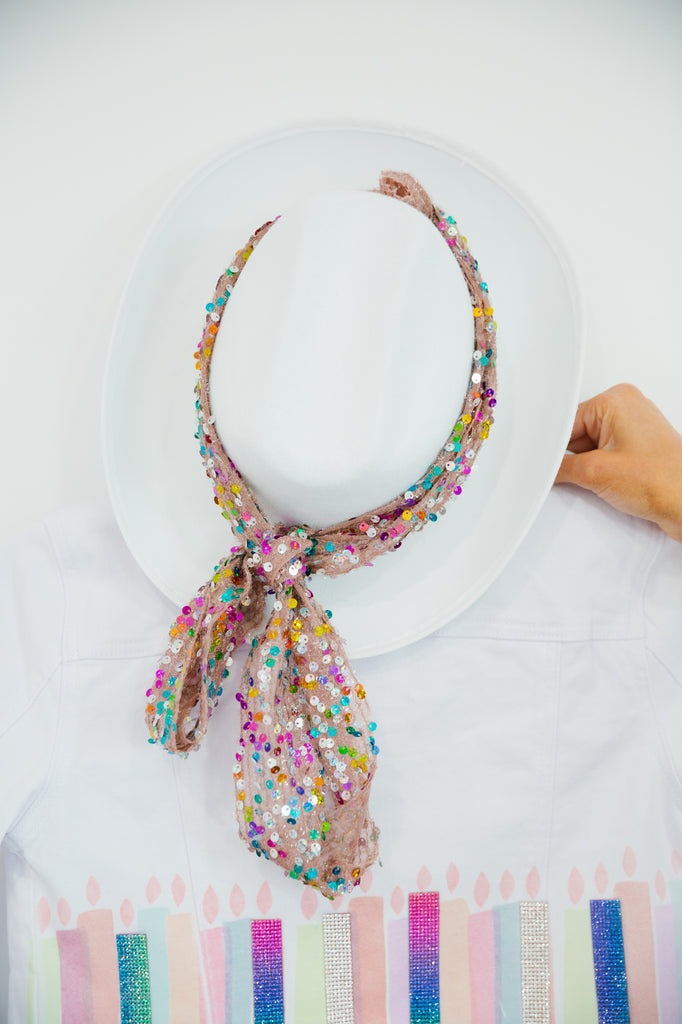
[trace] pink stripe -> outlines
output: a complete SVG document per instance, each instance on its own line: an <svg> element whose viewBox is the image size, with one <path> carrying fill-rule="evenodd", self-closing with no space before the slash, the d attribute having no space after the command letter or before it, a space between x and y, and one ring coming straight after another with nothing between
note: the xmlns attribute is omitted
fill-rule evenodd
<svg viewBox="0 0 682 1024"><path fill-rule="evenodd" d="M392 1024L410 1024L409 969L409 922L407 918L388 921L389 1006L389 1018Z"/></svg>
<svg viewBox="0 0 682 1024"><path fill-rule="evenodd" d="M86 933L78 928L73 930L57 931L56 935L59 951L61 987L61 1024L93 1024L92 987Z"/></svg>
<svg viewBox="0 0 682 1024"><path fill-rule="evenodd" d="M471 995L471 1024L495 1024L495 970L494 927L492 911L484 911L470 915L468 932L469 944L469 960Z"/></svg>
<svg viewBox="0 0 682 1024"><path fill-rule="evenodd" d="M386 1024L386 957L383 916L383 897L359 897L350 899L348 909L351 915L351 938L353 949L355 1018L355 1024Z"/></svg>
<svg viewBox="0 0 682 1024"><path fill-rule="evenodd" d="M77 925L86 932L92 984L93 1024L120 1024L120 1006L118 956L115 937L113 914L110 910L103 909L84 912L78 916Z"/></svg>
<svg viewBox="0 0 682 1024"><path fill-rule="evenodd" d="M620 900L630 1018L630 1024L647 1024L658 1019L658 1004L656 986L656 974L653 930L649 884L644 882L627 881L618 883L614 886L614 897Z"/></svg>
<svg viewBox="0 0 682 1024"><path fill-rule="evenodd" d="M193 928L193 918L191 914L170 914L166 919L166 936L168 960L170 1013L169 1024L201 1024L200 1009L200 975L198 957Z"/></svg>
<svg viewBox="0 0 682 1024"><path fill-rule="evenodd" d="M465 899L441 900L440 907L440 1000L441 1024L471 1024L471 1001L469 967L469 910Z"/></svg>
<svg viewBox="0 0 682 1024"><path fill-rule="evenodd" d="M225 1016L225 996L226 992L224 939L222 927L202 930L201 936L203 956L206 973L212 1016L215 1021L222 1022Z"/></svg>
<svg viewBox="0 0 682 1024"><path fill-rule="evenodd" d="M656 907L654 914L656 935L658 987L660 1006L660 1024L679 1024L679 1014L676 961L675 931L674 910L672 904Z"/></svg>

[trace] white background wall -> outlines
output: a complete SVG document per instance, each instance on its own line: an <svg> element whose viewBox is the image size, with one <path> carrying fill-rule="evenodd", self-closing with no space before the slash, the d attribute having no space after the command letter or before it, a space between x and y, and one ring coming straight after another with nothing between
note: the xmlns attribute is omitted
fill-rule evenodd
<svg viewBox="0 0 682 1024"><path fill-rule="evenodd" d="M120 293L146 231L175 190L194 169L245 137L306 119L369 118L435 133L482 157L526 195L554 229L574 264L584 307L588 346L582 397L623 379L634 381L654 399L682 431L682 341L679 320L681 184L682 6L678 0L411 0L186 0L0 0L0 413L3 495L0 511L0 542L10 540L21 527L62 505L106 494L99 445L99 408L105 353Z"/></svg>

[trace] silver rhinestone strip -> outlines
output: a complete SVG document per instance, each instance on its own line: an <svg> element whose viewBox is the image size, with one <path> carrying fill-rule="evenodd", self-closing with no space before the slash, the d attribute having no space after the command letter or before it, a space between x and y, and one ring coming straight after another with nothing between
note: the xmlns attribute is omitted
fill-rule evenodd
<svg viewBox="0 0 682 1024"><path fill-rule="evenodd" d="M550 1024L551 1013L549 912L547 901L522 901L520 905L522 1013L522 1024Z"/></svg>
<svg viewBox="0 0 682 1024"><path fill-rule="evenodd" d="M330 913L322 916L324 948L324 955L327 1013L326 1024L354 1024L353 991L353 975L351 941L351 922L349 913Z"/></svg>

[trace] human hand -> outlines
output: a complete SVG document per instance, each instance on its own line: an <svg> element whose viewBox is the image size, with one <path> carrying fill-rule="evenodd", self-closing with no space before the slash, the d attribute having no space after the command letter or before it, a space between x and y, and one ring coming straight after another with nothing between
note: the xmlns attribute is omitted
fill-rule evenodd
<svg viewBox="0 0 682 1024"><path fill-rule="evenodd" d="M674 539L682 543L682 438L653 403L631 384L620 384L579 405L569 443L555 482L575 484L591 491L622 512L654 522Z"/></svg>

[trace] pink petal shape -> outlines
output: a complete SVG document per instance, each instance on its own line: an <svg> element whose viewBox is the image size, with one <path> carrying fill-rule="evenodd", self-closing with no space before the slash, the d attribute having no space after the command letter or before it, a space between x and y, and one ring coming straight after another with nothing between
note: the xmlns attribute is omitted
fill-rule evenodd
<svg viewBox="0 0 682 1024"><path fill-rule="evenodd" d="M456 866L451 861L446 873L446 879L448 890L452 895L459 882L460 878L460 874Z"/></svg>
<svg viewBox="0 0 682 1024"><path fill-rule="evenodd" d="M62 897L58 900L57 907L57 913L62 926L66 927L70 921L71 915L71 909L67 901Z"/></svg>
<svg viewBox="0 0 682 1024"><path fill-rule="evenodd" d="M424 865L419 870L417 878L417 886L420 891L426 891L431 887L432 877L430 870Z"/></svg>
<svg viewBox="0 0 682 1024"><path fill-rule="evenodd" d="M340 892L330 901L332 909L335 911L340 911L344 901L345 893Z"/></svg>
<svg viewBox="0 0 682 1024"><path fill-rule="evenodd" d="M38 926L41 933L44 933L50 922L51 914L49 904L45 896L42 896L38 903L37 910L37 914Z"/></svg>
<svg viewBox="0 0 682 1024"><path fill-rule="evenodd" d="M176 874L171 884L171 890L174 902L177 907L179 908L184 899L186 891L186 886L183 879L177 874Z"/></svg>
<svg viewBox="0 0 682 1024"><path fill-rule="evenodd" d="M359 884L360 888L364 893L368 893L371 887L373 878L371 869L368 868L364 873L361 878Z"/></svg>
<svg viewBox="0 0 682 1024"><path fill-rule="evenodd" d="M572 903L577 904L580 900L584 891L584 882L580 873L574 866L569 876L568 885L568 893Z"/></svg>
<svg viewBox="0 0 682 1024"><path fill-rule="evenodd" d="M219 901L214 889L209 884L204 895L202 906L205 918L209 924L213 924L217 917L219 910Z"/></svg>
<svg viewBox="0 0 682 1024"><path fill-rule="evenodd" d="M308 885L304 885L301 900L301 911L306 920L310 920L314 915L317 909L318 899L317 891Z"/></svg>
<svg viewBox="0 0 682 1024"><path fill-rule="evenodd" d="M535 899L540 891L540 878L537 866L534 866L529 873L526 879L526 891L531 899Z"/></svg>
<svg viewBox="0 0 682 1024"><path fill-rule="evenodd" d="M671 863L673 870L676 875L679 874L682 869L682 857L679 852L676 850L674 850L671 859Z"/></svg>
<svg viewBox="0 0 682 1024"><path fill-rule="evenodd" d="M121 904L120 911L120 917L123 924L128 930L131 927L134 919L134 909L130 899L124 899Z"/></svg>
<svg viewBox="0 0 682 1024"><path fill-rule="evenodd" d="M490 890L489 881L484 873L480 873L474 886L474 897L476 904L481 908L488 898Z"/></svg>
<svg viewBox="0 0 682 1024"><path fill-rule="evenodd" d="M515 884L513 876L507 868L503 874L500 883L500 894L504 900L508 900L512 895L515 888Z"/></svg>
<svg viewBox="0 0 682 1024"><path fill-rule="evenodd" d="M229 905L232 912L235 917L239 917L244 910L245 906L245 897L239 885L235 884L232 889L229 900Z"/></svg>
<svg viewBox="0 0 682 1024"><path fill-rule="evenodd" d="M393 891L390 900L391 906L395 914L399 915L403 908L405 901L405 897L402 889L398 886L396 886Z"/></svg>
<svg viewBox="0 0 682 1024"><path fill-rule="evenodd" d="M655 880L655 885L656 891L662 902L665 899L667 891L667 887L665 879L661 871L658 869Z"/></svg>
<svg viewBox="0 0 682 1024"><path fill-rule="evenodd" d="M623 863L623 869L628 877L632 877L635 873L637 865L636 857L632 848L628 846L624 852Z"/></svg>
<svg viewBox="0 0 682 1024"><path fill-rule="evenodd" d="M595 870L595 883L597 890L600 894L604 894L608 886L608 873L603 863L600 863Z"/></svg>
<svg viewBox="0 0 682 1024"><path fill-rule="evenodd" d="M268 882L264 881L259 889L256 899L256 901L258 908L263 915L267 915L272 906L272 894Z"/></svg>
<svg viewBox="0 0 682 1024"><path fill-rule="evenodd" d="M152 904L158 899L161 893L161 887L157 878L154 875L149 881L146 887L146 897L149 903Z"/></svg>
<svg viewBox="0 0 682 1024"><path fill-rule="evenodd" d="M101 892L99 884L93 876L90 876L86 888L86 897L91 906L95 906L100 898Z"/></svg>

